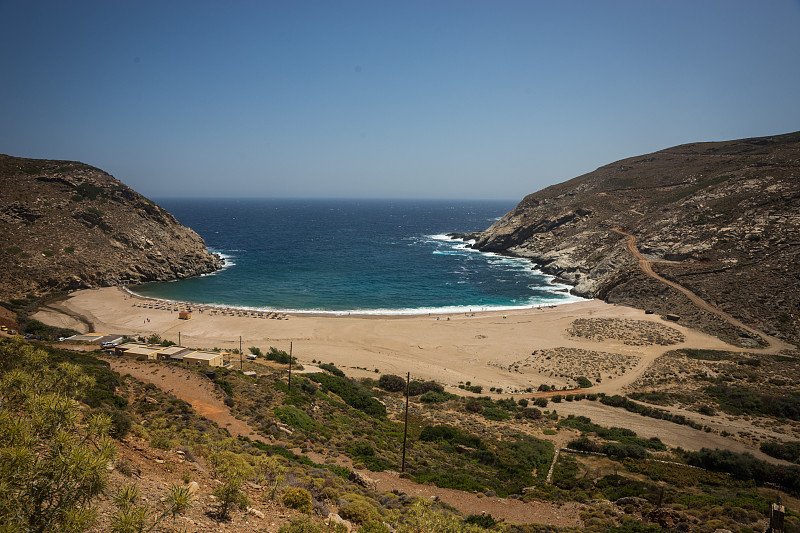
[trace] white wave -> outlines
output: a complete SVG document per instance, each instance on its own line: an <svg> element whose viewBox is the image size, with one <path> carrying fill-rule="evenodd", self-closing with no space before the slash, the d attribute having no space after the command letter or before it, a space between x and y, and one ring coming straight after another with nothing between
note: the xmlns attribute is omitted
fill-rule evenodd
<svg viewBox="0 0 800 533"><path fill-rule="evenodd" d="M341 316L421 316L428 315L432 316L441 315L486 312L495 312L528 309L573 303L585 300L583 298L570 296L558 301L538 301L517 305L470 305L413 308L393 309L380 308L374 309L331 310L317 309L282 309L277 312L301 315L315 314Z"/></svg>
<svg viewBox="0 0 800 533"><path fill-rule="evenodd" d="M424 235L426 238L438 241L442 241L451 242L455 240L445 234L435 234L431 235Z"/></svg>
<svg viewBox="0 0 800 533"><path fill-rule="evenodd" d="M205 277L212 276L216 275L225 270L231 267L236 265L235 256L218 250L209 250L214 254L220 257L222 261L222 266L220 269L213 272L203 274L199 277ZM226 252L236 252L242 250L226 250Z"/></svg>

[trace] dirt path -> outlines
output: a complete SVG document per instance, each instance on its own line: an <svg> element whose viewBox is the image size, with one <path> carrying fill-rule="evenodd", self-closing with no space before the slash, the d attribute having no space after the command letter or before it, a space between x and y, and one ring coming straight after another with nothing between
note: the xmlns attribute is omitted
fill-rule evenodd
<svg viewBox="0 0 800 533"><path fill-rule="evenodd" d="M114 371L122 375L128 374L141 381L154 384L162 390L171 394L189 403L201 415L216 423L221 427L227 429L232 436L246 436L255 440L268 441L256 433L254 429L245 422L234 417L220 395L216 393L212 384L205 378L183 368L156 363L150 363L116 357L104 357Z"/></svg>
<svg viewBox="0 0 800 533"><path fill-rule="evenodd" d="M484 512L511 523L537 523L565 527L569 526L580 527L581 523L579 515L581 506L575 503L570 503L560 507L546 502L535 502L525 503L518 500L492 497L421 484L402 478L395 472L373 472L358 470L362 474L377 481L377 491L382 492L396 489L410 495L428 499L437 498L467 515ZM249 424L234 417L206 378L183 368L114 357L104 357L113 370L123 375L128 374L141 381L152 384L191 404L198 413L228 430L232 436L243 436L273 444L277 443L257 434ZM327 457L312 452L304 454L318 463L324 463ZM337 463L352 469L350 458L339 456ZM292 450L299 455L301 450Z"/></svg>
<svg viewBox="0 0 800 533"><path fill-rule="evenodd" d="M679 291L685 295L699 308L714 314L720 317L736 327L740 328L760 337L768 344L768 348L761 350L750 350L754 352L771 353L777 353L784 349L790 349L794 347L773 337L767 335L747 325L720 309L710 304L688 289L677 283L666 279L655 272L652 268L652 262L641 254L636 245L636 236L625 232L620 228L614 228L613 231L627 237L627 249L637 258L639 268L647 275Z"/></svg>

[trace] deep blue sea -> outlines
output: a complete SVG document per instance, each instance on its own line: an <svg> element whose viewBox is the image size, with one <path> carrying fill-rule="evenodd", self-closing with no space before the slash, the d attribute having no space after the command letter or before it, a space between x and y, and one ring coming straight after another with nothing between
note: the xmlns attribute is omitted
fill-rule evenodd
<svg viewBox="0 0 800 533"><path fill-rule="evenodd" d="M533 269L530 261L478 252L444 235L451 232L469 232L485 229L515 206L514 202L486 201L352 200L257 200L167 199L157 202L204 238L208 248L226 258L226 267L218 273L176 282L144 284L131 289L146 296L182 301L275 310L337 313L402 314L520 308L579 300L562 291L567 287L550 283L551 278Z"/></svg>

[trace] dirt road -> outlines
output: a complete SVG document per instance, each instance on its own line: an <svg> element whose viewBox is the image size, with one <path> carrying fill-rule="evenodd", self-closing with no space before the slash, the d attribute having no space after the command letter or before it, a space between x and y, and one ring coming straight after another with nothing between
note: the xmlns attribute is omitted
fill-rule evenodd
<svg viewBox="0 0 800 533"><path fill-rule="evenodd" d="M782 350L795 348L794 347L776 338L767 335L745 324L718 308L710 304L688 289L657 274L652 268L652 261L643 256L636 245L636 237L624 231L620 228L614 228L613 231L627 237L627 249L637 258L639 268L647 275L679 291L685 295L699 308L714 314L735 326L760 337L768 344L768 348L761 350L751 350L755 352L772 353L778 353Z"/></svg>

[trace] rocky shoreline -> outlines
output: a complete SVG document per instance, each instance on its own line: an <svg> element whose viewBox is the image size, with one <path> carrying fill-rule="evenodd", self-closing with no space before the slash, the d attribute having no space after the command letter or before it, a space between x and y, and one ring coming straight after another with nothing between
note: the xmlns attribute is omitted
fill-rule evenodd
<svg viewBox="0 0 800 533"><path fill-rule="evenodd" d="M518 206L484 231L467 234L452 234L453 238L475 241L472 248L531 260L539 270L572 287L571 294L587 298L598 298L660 313L681 315L681 322L747 348L755 341L750 334L698 309L678 291L644 275L619 230L635 237L639 252L651 263L653 272L684 287L745 324L795 345L800 344L800 281L797 269L800 259L800 132L777 136L711 143L689 144L615 162L590 173L526 196Z"/></svg>

